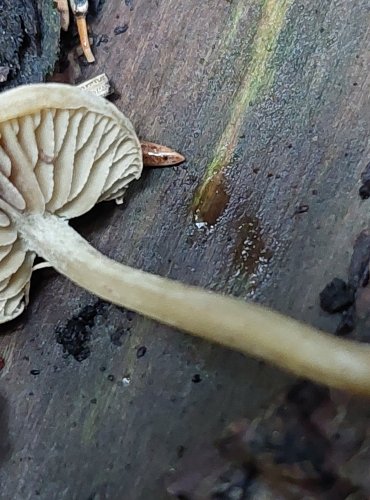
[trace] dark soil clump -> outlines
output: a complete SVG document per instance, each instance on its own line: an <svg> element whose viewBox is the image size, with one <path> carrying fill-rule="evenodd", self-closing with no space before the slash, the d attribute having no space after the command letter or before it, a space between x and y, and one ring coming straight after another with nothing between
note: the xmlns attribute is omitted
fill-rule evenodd
<svg viewBox="0 0 370 500"><path fill-rule="evenodd" d="M122 338L125 334L125 332L123 329L119 329L110 334L110 339L113 345L117 346L118 347L122 346Z"/></svg>
<svg viewBox="0 0 370 500"><path fill-rule="evenodd" d="M324 289L320 294L320 302L321 308L325 311L329 313L334 313L342 311L352 305L355 299L355 292L354 288L342 280L338 278L334 278Z"/></svg>
<svg viewBox="0 0 370 500"><path fill-rule="evenodd" d="M146 353L147 349L145 346L141 346L137 349L136 356L138 359L143 357Z"/></svg>
<svg viewBox="0 0 370 500"><path fill-rule="evenodd" d="M355 242L348 272L348 284L338 278L334 278L325 288L320 295L320 304L323 310L332 314L339 312L343 313L340 321L336 329L335 334L339 336L348 335L355 330L357 320L368 313L369 309L369 301L370 295L368 286L369 282L370 246L370 230L365 230L360 233ZM365 340L362 335L363 342Z"/></svg>
<svg viewBox="0 0 370 500"><path fill-rule="evenodd" d="M96 317L103 314L106 304L99 300L93 305L86 306L68 321L64 326L60 326L56 328L56 341L63 346L63 351L69 355L73 356L76 360L80 362L87 358L90 354L90 349L89 344L91 337L91 333Z"/></svg>
<svg viewBox="0 0 370 500"><path fill-rule="evenodd" d="M359 194L362 199L364 200L369 198L370 196L370 161L365 168L361 175L362 184L359 190Z"/></svg>
<svg viewBox="0 0 370 500"><path fill-rule="evenodd" d="M349 273L349 284L356 288L366 286L369 279L369 269L370 255L370 231L363 230L358 236L354 245L353 252L350 264Z"/></svg>
<svg viewBox="0 0 370 500"><path fill-rule="evenodd" d="M353 306L348 309L348 310L344 312L335 332L336 335L341 336L347 335L352 332L355 328L356 322L356 318L355 307Z"/></svg>
<svg viewBox="0 0 370 500"><path fill-rule="evenodd" d="M128 25L124 25L122 26L118 26L114 29L114 33L115 35L119 35L125 33L128 29Z"/></svg>

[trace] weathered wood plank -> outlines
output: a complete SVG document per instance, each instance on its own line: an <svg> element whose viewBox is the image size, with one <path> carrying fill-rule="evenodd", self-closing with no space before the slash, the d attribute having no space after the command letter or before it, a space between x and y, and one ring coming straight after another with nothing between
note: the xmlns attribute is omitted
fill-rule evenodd
<svg viewBox="0 0 370 500"><path fill-rule="evenodd" d="M97 64L84 70L84 78L105 70L121 95L116 104L131 118L141 137L174 147L189 158L185 166L148 173L131 189L124 207L101 206L77 225L93 244L119 261L187 282L259 300L293 316L333 332L337 322L319 313L318 292L329 278L345 273L352 243L359 230L368 225L368 204L357 197L360 172L369 157L369 9L367 1L256 0L164 2L133 2L133 11L120 0L108 2L93 28L97 36L106 34L109 40L95 48ZM137 317L130 321L124 312L110 306L94 325L90 357L81 363L63 357L54 335L55 326L95 299L50 271L43 271L33 288L30 309L15 325L5 328L0 344L7 366L0 372L1 396L6 402L0 422L3 443L0 474L3 499L54 498L74 499L89 498L136 499L165 498L163 474L182 463L177 447L185 445L185 452L213 439L226 422L241 415L253 416L290 379L267 366ZM123 328L122 347L112 345L110 334ZM129 24L128 32L115 36L115 26ZM137 359L137 347L147 346L146 355ZM299 205L308 205L306 213L295 214ZM213 228L203 227L204 219L215 223ZM198 384L191 381L196 373L202 378Z"/></svg>

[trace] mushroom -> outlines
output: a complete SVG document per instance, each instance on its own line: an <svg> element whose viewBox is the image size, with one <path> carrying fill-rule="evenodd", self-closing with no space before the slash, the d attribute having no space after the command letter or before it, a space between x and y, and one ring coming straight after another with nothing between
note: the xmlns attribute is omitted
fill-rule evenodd
<svg viewBox="0 0 370 500"><path fill-rule="evenodd" d="M294 374L327 385L370 397L370 346L333 337L259 305L183 284L117 263L101 254L68 225L68 220L89 211L98 201L121 200L129 183L139 178L142 171L142 154L140 143L130 122L115 106L104 99L73 86L57 84L38 84L14 89L0 94L0 322L4 323L20 315L27 304L34 259L36 254L75 283L105 300L128 308L160 322L253 356L264 359Z"/></svg>
<svg viewBox="0 0 370 500"><path fill-rule="evenodd" d="M120 200L129 182L140 177L142 169L141 147L130 122L112 105L88 92L66 85L42 84L33 86L20 87L0 95L0 219L0 323L13 319L21 313L28 302L29 285L35 253L22 232L21 226L29 224L31 220L44 218L50 222L58 217L63 221L81 215L90 209L99 201L113 199Z"/></svg>

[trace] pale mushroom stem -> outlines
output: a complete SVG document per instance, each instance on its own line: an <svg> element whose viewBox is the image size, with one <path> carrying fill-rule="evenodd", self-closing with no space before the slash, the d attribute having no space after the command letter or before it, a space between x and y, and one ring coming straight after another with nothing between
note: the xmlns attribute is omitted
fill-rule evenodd
<svg viewBox="0 0 370 500"><path fill-rule="evenodd" d="M105 300L138 312L148 317L206 339L270 362L294 374L325 385L370 397L370 346L337 338L321 332L258 305L192 287L120 264L102 255L87 242L64 221L54 216L35 216L17 219L16 223L20 233L32 250L42 257L61 273L77 284Z"/></svg>

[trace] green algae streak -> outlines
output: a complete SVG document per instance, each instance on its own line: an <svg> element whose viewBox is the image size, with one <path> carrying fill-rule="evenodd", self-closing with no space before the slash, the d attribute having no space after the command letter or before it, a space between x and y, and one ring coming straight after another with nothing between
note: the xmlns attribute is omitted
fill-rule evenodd
<svg viewBox="0 0 370 500"><path fill-rule="evenodd" d="M271 64L277 45L280 34L284 26L287 12L294 0L263 0L262 13L254 39L250 64L247 66L239 89L230 105L231 111L229 120L219 140L212 160L208 166L203 181L196 192L193 203L193 211L197 212L198 207L204 203L202 199L209 191L207 187L213 176L229 165L234 151L237 145L238 137L246 115L247 108L257 97L263 91L267 90L271 85L274 79L274 69ZM230 37L235 36L237 29L237 24L241 16L240 6L234 14L232 24L233 28L229 32L226 41L230 41Z"/></svg>

